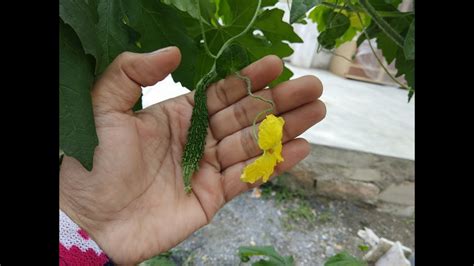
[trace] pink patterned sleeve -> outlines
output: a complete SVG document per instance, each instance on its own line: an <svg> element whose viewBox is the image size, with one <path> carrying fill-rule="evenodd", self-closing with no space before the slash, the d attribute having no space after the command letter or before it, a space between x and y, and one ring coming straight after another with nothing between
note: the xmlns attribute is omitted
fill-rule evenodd
<svg viewBox="0 0 474 266"><path fill-rule="evenodd" d="M114 265L104 252L100 248L88 235L88 234L67 216L61 209L59 212L60 223L59 256L59 266L68 265Z"/></svg>

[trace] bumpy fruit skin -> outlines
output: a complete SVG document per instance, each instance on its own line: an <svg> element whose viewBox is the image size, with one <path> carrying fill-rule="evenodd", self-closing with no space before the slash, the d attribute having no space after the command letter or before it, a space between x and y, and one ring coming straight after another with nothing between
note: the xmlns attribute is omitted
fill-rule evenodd
<svg viewBox="0 0 474 266"><path fill-rule="evenodd" d="M198 170L200 161L204 152L205 145L205 141L207 134L207 130L209 123L207 105L207 93L206 95L207 86L216 79L216 75L215 71L211 71L198 82L194 98L195 105L194 106L191 119L191 124L188 130L187 141L184 150L182 160L183 179L186 193L190 193L192 189L191 182L191 178L194 172Z"/></svg>

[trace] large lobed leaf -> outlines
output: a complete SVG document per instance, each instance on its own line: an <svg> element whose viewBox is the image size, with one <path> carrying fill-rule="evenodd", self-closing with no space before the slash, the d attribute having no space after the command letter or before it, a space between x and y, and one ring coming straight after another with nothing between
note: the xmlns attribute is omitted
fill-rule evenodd
<svg viewBox="0 0 474 266"><path fill-rule="evenodd" d="M248 262L252 256L266 256L267 259L262 259L252 264L254 266L294 266L294 260L292 256L282 256L275 250L273 246L241 246L238 250L238 254L240 258L241 262Z"/></svg>
<svg viewBox="0 0 474 266"><path fill-rule="evenodd" d="M307 12L311 9L318 4L322 2L322 0L293 0L291 5L290 14L290 23L294 23L301 19L301 18L305 17L306 12Z"/></svg>
<svg viewBox="0 0 474 266"><path fill-rule="evenodd" d="M342 8L343 3L336 5L336 1L331 1L336 6L342 7L335 9L334 8L322 5L318 5L310 12L308 16L313 22L317 24L317 28L320 33L318 40L319 44L324 48L329 50L339 46L348 41L352 41L359 32L370 23L370 17L363 13L358 13L362 20L361 22L355 12L343 9Z"/></svg>
<svg viewBox="0 0 474 266"><path fill-rule="evenodd" d="M251 63L267 55L273 54L282 58L290 55L294 52L290 47L287 42L297 43L302 41L289 24L283 21L284 11L273 7L273 9L261 10L252 28L244 35L238 38L235 43L245 48ZM213 54L217 54L222 45L229 39L243 31L250 21L257 7L257 1L235 0L230 0L226 1L220 1L220 5L214 9L215 15L214 19L222 22L218 25L213 25L212 20L205 23L205 35L209 48ZM196 82L211 69L214 59L209 56L201 46L201 48L198 56L196 72L194 74L194 82ZM192 22L188 24L188 30L198 43L201 41L201 31ZM284 71L277 81L271 84L274 85L290 78L292 74L286 67ZM263 1L262 6L272 6L277 1L271 0Z"/></svg>
<svg viewBox="0 0 474 266"><path fill-rule="evenodd" d="M66 24L72 27L79 37L86 53L90 54L95 57L96 61L95 72L96 75L101 74L117 55L124 51L137 51L139 50L135 43L130 38L133 31L125 22L125 18L121 9L119 1L113 0L60 0L60 16Z"/></svg>
<svg viewBox="0 0 474 266"><path fill-rule="evenodd" d="M404 17L388 18L385 20L403 36L405 36L404 47L401 47L394 42L387 34L374 23L371 23L367 30L370 39L375 38L377 43L377 48L381 49L382 53L388 64L389 64L395 61L395 66L397 70L396 77L404 75L407 84L410 88L409 97L410 100L415 89L414 62L414 17L412 16L402 16ZM362 41L366 39L365 35L361 35L358 41L359 45Z"/></svg>
<svg viewBox="0 0 474 266"><path fill-rule="evenodd" d="M95 148L98 144L98 139L96 134L94 118L92 110L92 103L90 91L94 79L93 72L93 65L82 49L80 41L72 29L60 20L60 82L59 86L60 98L60 146L66 155L71 156L79 160L86 169L91 170L93 166L93 156Z"/></svg>
<svg viewBox="0 0 474 266"><path fill-rule="evenodd" d="M198 47L192 38L188 34L182 21L177 18L179 13L175 9L156 0L140 0L134 1L120 0L123 12L128 19L130 27L140 33L140 37L138 40L141 47L140 52L150 52L171 45L179 47L182 55L182 60L178 68L172 74L174 80L180 83L185 87L191 90L194 89L194 84L192 74L196 71L195 68L198 51Z"/></svg>
<svg viewBox="0 0 474 266"><path fill-rule="evenodd" d="M325 262L324 266L367 266L367 263L353 256L352 256L346 252L342 252L335 255L331 257Z"/></svg>

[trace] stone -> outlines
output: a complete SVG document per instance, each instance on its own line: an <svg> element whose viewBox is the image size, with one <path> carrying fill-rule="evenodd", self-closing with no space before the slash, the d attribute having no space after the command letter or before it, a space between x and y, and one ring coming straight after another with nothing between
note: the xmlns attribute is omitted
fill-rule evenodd
<svg viewBox="0 0 474 266"><path fill-rule="evenodd" d="M414 205L414 182L405 182L398 184L392 184L386 189L380 193L379 198L380 201L391 203L402 205L410 205L410 206Z"/></svg>
<svg viewBox="0 0 474 266"><path fill-rule="evenodd" d="M408 205L402 205L387 203L383 203L383 202L377 205L377 211L391 214L402 217L414 217L415 207L414 205L406 206Z"/></svg>
<svg viewBox="0 0 474 266"><path fill-rule="evenodd" d="M380 181L382 178L382 174L378 171L374 169L366 168L362 168L364 169L355 169L353 173L347 177L354 180L369 182Z"/></svg>
<svg viewBox="0 0 474 266"><path fill-rule="evenodd" d="M327 257L330 257L334 255L334 248L330 247L332 246L327 246L325 250L325 253Z"/></svg>
<svg viewBox="0 0 474 266"><path fill-rule="evenodd" d="M333 180L330 179L326 180L318 180L315 194L327 197L348 200L354 200L363 202L369 204L376 204L380 190L378 187L373 184L369 183L362 182L350 180Z"/></svg>
<svg viewBox="0 0 474 266"><path fill-rule="evenodd" d="M359 230L357 234L361 238L367 243L371 246L376 246L380 239L370 228L365 227L364 230Z"/></svg>
<svg viewBox="0 0 474 266"><path fill-rule="evenodd" d="M380 191L386 191L385 200L390 201L393 194L399 191L395 184L413 183L414 179L414 161L338 148L312 144L312 149L309 156L289 170L273 180L272 182L282 185L292 190L296 190L307 196L322 196L336 199L353 200L375 205L378 201Z"/></svg>
<svg viewBox="0 0 474 266"><path fill-rule="evenodd" d="M406 258L406 256L410 256L412 254L412 250L410 248L403 246L399 241L395 242L382 238L378 237L370 228L365 227L364 230L359 230L357 234L361 238L371 247L369 251L364 255L363 259L368 262L373 263L375 262L377 266L405 266L405 262L409 262ZM384 258L380 263L379 261L383 258Z"/></svg>

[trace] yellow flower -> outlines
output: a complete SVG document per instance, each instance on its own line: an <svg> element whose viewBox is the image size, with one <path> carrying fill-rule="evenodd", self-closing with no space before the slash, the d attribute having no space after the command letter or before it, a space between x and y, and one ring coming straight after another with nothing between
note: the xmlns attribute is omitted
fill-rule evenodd
<svg viewBox="0 0 474 266"><path fill-rule="evenodd" d="M277 117L272 114L270 114L263 120L259 127L258 138L258 146L263 150L263 154L252 163L246 166L240 178L243 182L254 183L261 178L263 182L267 182L272 174L277 163L283 162L283 158L281 154L282 150L282 145L283 127L285 122L282 117Z"/></svg>

